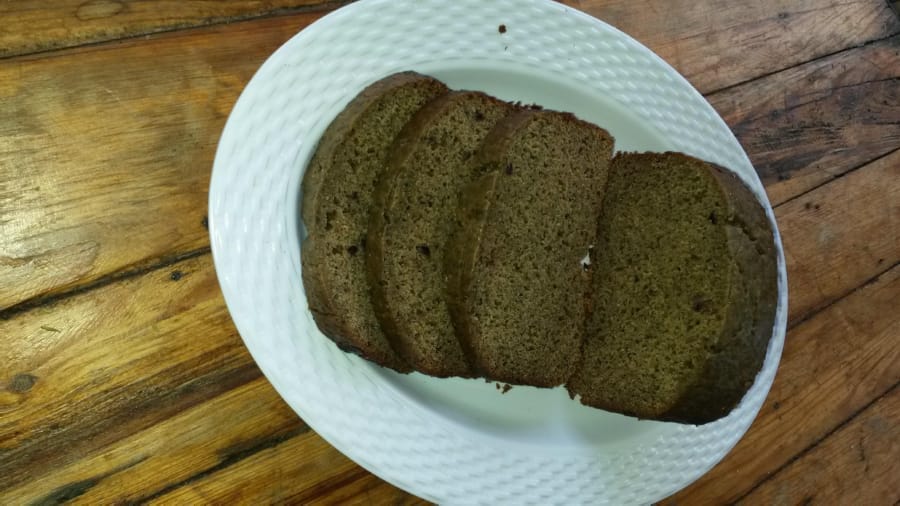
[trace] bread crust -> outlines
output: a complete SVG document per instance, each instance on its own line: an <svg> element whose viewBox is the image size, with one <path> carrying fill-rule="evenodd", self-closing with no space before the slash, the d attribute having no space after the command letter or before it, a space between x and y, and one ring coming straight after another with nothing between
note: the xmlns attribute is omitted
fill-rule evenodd
<svg viewBox="0 0 900 506"><path fill-rule="evenodd" d="M606 165L611 157L613 140L605 130L581 121L567 113L527 110L509 117L497 126L478 155L478 162L488 174L468 186L457 212L457 229L445 263L447 300L460 343L478 373L491 380L542 387L554 387L565 383L580 353L582 326L586 313L590 274L577 263L587 252L596 231L592 219L598 213L606 178ZM537 237L533 244L528 240L507 244L504 231L510 224L499 206L508 207L518 201L507 191L522 191L536 199L542 198L544 184L559 204L548 200L548 214L537 220L548 219L554 234L559 233L560 240ZM576 136L588 143L585 154L572 152L573 161L548 159L549 166L539 159L521 160L519 144L547 141L543 137L561 126L578 128ZM528 280L526 271L539 273L557 259L572 267L558 280L565 288L538 285ZM489 290L496 290L498 280L485 278L486 269L500 269L505 273L499 283L513 280L503 305L479 302ZM484 317L499 310L514 313L503 333L487 324ZM555 324L544 323L531 327L534 314L527 309L529 304L553 317ZM556 163L571 163L572 174L556 173ZM526 256L536 262L533 267L527 267L510 266ZM603 166L587 168L586 157L602 159ZM536 201L527 203L525 214L539 213ZM563 243L575 236L579 238L577 248ZM503 351L504 347L517 350L519 359ZM566 354L564 358L555 356L557 350ZM553 356L543 354L553 350Z"/></svg>
<svg viewBox="0 0 900 506"><path fill-rule="evenodd" d="M708 171L717 181L728 208L725 225L728 248L732 256L732 279L731 292L732 302L729 306L716 348L696 382L686 388L682 396L660 419L695 424L709 423L727 415L735 408L752 385L763 364L773 331L777 304L777 259L772 228L765 210L753 192L732 172L718 165L707 163ZM670 153L671 156L688 157L679 153Z"/></svg>
<svg viewBox="0 0 900 506"><path fill-rule="evenodd" d="M361 134L357 126L370 115L381 114L378 108L406 91L412 102L403 108L409 116L428 101L449 91L442 82L410 71L389 76L370 85L352 100L327 128L320 140L303 178L301 215L308 234L301 243L302 277L310 310L320 330L342 350L354 353L380 365L402 372L408 372L412 370L392 349L378 326L368 298L368 289L349 286L336 273L340 269L356 269L363 273L365 267L362 258L365 252L364 235L368 216L336 216L335 203L345 191L349 178L378 178L389 144L371 160L372 174L353 174L353 166L347 163L350 146L348 139ZM371 193L364 188L372 182L359 181L361 188L356 194L364 202ZM336 234L345 240L341 248L329 244ZM404 125L408 120L408 116L394 118L387 123ZM340 222L332 228L332 220Z"/></svg>
<svg viewBox="0 0 900 506"><path fill-rule="evenodd" d="M645 163L687 164L700 171L699 176L710 183L724 207L723 211L707 218L721 229L720 236L727 254L725 278L727 286L717 329L713 335L703 336L709 343L702 356L694 356L691 360L701 360L698 372L684 375L677 396L666 400L667 408L656 411L643 411L628 399L615 401L618 395L609 396L593 390L604 386L590 382L591 372L579 368L567 385L571 396L580 395L583 404L643 418L691 424L705 424L724 417L734 409L751 386L762 366L773 330L777 300L777 262L773 230L764 208L755 195L735 174L721 167L681 153L663 153L631 153L619 154L613 164L614 171L619 158L634 164ZM612 335L594 342L593 346L613 346L617 339ZM597 367L597 364L584 363L583 367ZM665 256L665 248L656 253ZM615 314L615 318L628 316ZM686 315L692 308L685 308Z"/></svg>
<svg viewBox="0 0 900 506"><path fill-rule="evenodd" d="M369 252L366 258L373 307L386 337L396 352L416 370L437 377L472 377L472 369L459 346L443 296L443 260L449 226L461 187L479 174L479 168L471 163L471 156L482 144L486 135L498 121L516 109L511 105L479 92L460 91L450 93L430 103L416 114L395 140L387 170L376 187L368 231Z"/></svg>

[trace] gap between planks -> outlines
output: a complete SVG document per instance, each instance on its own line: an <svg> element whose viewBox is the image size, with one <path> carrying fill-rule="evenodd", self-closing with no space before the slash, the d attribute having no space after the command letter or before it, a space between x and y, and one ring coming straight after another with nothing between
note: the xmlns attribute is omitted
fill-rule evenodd
<svg viewBox="0 0 900 506"><path fill-rule="evenodd" d="M772 76L797 67L834 57L843 53L884 42L893 38L900 34L900 31L894 31L887 35L876 39L869 40L860 44L848 47L825 54L820 55L805 61L786 67L764 73L754 77L703 93L704 97L708 99L710 96L728 91Z"/></svg>
<svg viewBox="0 0 900 506"><path fill-rule="evenodd" d="M19 314L44 306L49 306L66 299L81 294L119 282L133 278L175 265L187 260L199 257L211 253L211 249L208 245L204 247L156 259L152 259L146 263L133 265L121 270L115 271L82 285L78 285L68 290L56 293L42 294L23 301L0 311L0 320L9 320Z"/></svg>
<svg viewBox="0 0 900 506"><path fill-rule="evenodd" d="M810 187L799 193L773 206L773 209L777 209L783 206L801 198L841 178L848 176L865 167L884 159L892 156L900 152L900 147L892 150L867 161L857 165L845 171L835 175L830 179L828 179L821 183Z"/></svg>
<svg viewBox="0 0 900 506"><path fill-rule="evenodd" d="M352 3L358 0L323 0L321 3L291 7L278 7L260 14L236 15L232 17L225 17L206 23L199 23L193 24L187 23L139 31L121 36L88 40L83 42L16 53L4 54L0 53L0 62L11 59L37 57L56 52L81 49L123 42L144 37L177 32L187 32L195 30L255 21L263 19L301 14L320 13L326 14Z"/></svg>
<svg viewBox="0 0 900 506"><path fill-rule="evenodd" d="M789 331L810 320L820 313L841 302L841 301L875 283L883 276L895 268L900 266L900 262L895 262L864 281L855 287L840 295L820 307L815 308L794 322L789 322L786 329L786 333Z"/></svg>
<svg viewBox="0 0 900 506"><path fill-rule="evenodd" d="M732 506L738 504L752 494L758 489L775 478L788 467L814 450L831 437L847 426L878 402L890 395L900 386L900 380L881 393L875 396L872 400L861 407L814 442L793 456L776 469L762 479L757 482L739 497L730 503Z"/></svg>

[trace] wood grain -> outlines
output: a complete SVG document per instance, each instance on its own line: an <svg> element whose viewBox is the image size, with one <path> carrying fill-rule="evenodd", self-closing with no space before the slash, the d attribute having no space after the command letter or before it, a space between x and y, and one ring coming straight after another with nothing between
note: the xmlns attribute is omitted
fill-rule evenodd
<svg viewBox="0 0 900 506"><path fill-rule="evenodd" d="M270 0L263 2L255 0L230 0L226 2L211 2L207 0L184 0L176 2L161 0L138 1L116 0L55 0L51 2L40 0L17 0L4 2L0 6L0 57L5 57L143 35L164 31L220 23L232 22L260 16L307 10L323 11L334 8L344 3L331 0Z"/></svg>
<svg viewBox="0 0 900 506"><path fill-rule="evenodd" d="M728 0L671 0L663 3L653 0L571 0L566 3L589 13L619 28L649 47L672 65L703 93L711 92L859 45L900 33L900 19L883 0L862 0L845 2L833 0L775 0L744 2Z"/></svg>
<svg viewBox="0 0 900 506"><path fill-rule="evenodd" d="M900 149L900 36L825 57L708 97L741 142L766 186L773 204L781 203L871 161L875 157Z"/></svg>
<svg viewBox="0 0 900 506"><path fill-rule="evenodd" d="M283 444L283 448L259 453L234 466L227 467L218 474L209 476L157 498L150 504L236 504L281 504L345 504L354 498L346 496L356 490L373 501L366 504L429 504L383 482L381 486L375 487L374 483L377 479L345 457L314 433L290 439ZM360 483L371 488L360 490L356 488Z"/></svg>
<svg viewBox="0 0 900 506"><path fill-rule="evenodd" d="M27 299L93 281L114 272L208 247L208 233L203 224L206 212L208 185L215 147L225 121L240 91L267 55L296 32L317 18L314 14L297 15L157 36L152 41L134 40L121 44L64 51L37 58L21 58L0 63L0 285L17 289L0 291L0 310Z"/></svg>
<svg viewBox="0 0 900 506"><path fill-rule="evenodd" d="M222 395L260 377L236 335L219 294L208 253L174 265L102 287L20 315L0 324L0 334L13 338L2 359L9 369L1 378L7 385L0 398L0 471L7 479L5 484L27 491L32 480L53 468L42 490L72 492L78 483L95 483L92 494L104 492L103 483L114 483L112 490L163 490L175 500L187 499L194 489L225 500L239 493L264 493L247 482L235 489L223 485L247 474L250 482L289 464L295 446L287 454L249 460L228 471L237 462L162 456L145 464L156 472L156 462L165 462L166 471L152 487L130 478L111 479L128 460L112 460L109 465L80 467L86 455L104 455L127 443L131 434L146 431L193 408L214 414L225 409L210 398L240 406L239 401ZM749 439L770 449L781 443L777 427L802 422L823 395L834 395L839 407L810 422L812 436L843 420L898 373L896 355L881 355L900 331L894 308L900 289L897 269L797 327L789 337L784 363L770 398L784 404L778 408L797 417L786 421L761 417L767 441ZM863 269L889 269L890 263L865 262L865 238L886 238L884 215L866 218L866 206L879 202L896 206L896 159L885 158L823 187L778 209L789 257L790 280L826 277L830 264L809 256L820 249L847 265L861 264ZM312 484L309 488L288 490L292 498L349 493L347 488L365 473L350 471L355 480L340 485ZM826 282L832 298L853 290L870 271L860 270L855 275L837 276ZM247 435L262 446L280 439L290 428L260 425L260 431ZM215 419L216 435L245 434L239 416L232 425ZM763 459L773 470L801 445ZM880 247L897 262L898 246L888 241ZM821 230L833 230L834 240L820 245ZM861 376L839 377L847 366ZM193 426L176 420L171 430ZM84 408L78 413L68 408L74 403ZM765 472L741 462L742 469ZM806 303L812 313L821 303ZM853 390L841 390L840 385L855 385ZM186 467L171 470L176 460ZM820 292L810 284L803 291ZM738 449L737 455L758 454ZM230 453L218 447L217 456ZM396 494L391 487L380 493Z"/></svg>
<svg viewBox="0 0 900 506"><path fill-rule="evenodd" d="M179 502L206 497L223 501L276 502L283 500L328 499L333 492L350 500L355 495L408 500L407 495L386 484L375 487L362 470L311 432L262 377L233 328L217 285L210 255L206 254L156 271L128 279L28 312L0 324L0 335L15 339L2 348L0 383L0 452L0 505L73 498L87 505L139 501ZM364 480L365 486L342 487L350 478Z"/></svg>
<svg viewBox="0 0 900 506"><path fill-rule="evenodd" d="M162 269L27 312L14 319L0 322L0 336L5 336L4 346L0 348L0 380L5 386L0 395L0 489L13 486L40 475L46 469L65 466L107 444L148 427L223 392L261 376L246 351L226 311L209 255L177 263L172 269Z"/></svg>
<svg viewBox="0 0 900 506"><path fill-rule="evenodd" d="M325 497L310 498L309 505L342 505L363 506L387 504L398 506L429 505L429 502L408 494L385 482L369 473L358 479L343 485Z"/></svg>
<svg viewBox="0 0 900 506"><path fill-rule="evenodd" d="M280 399L248 356L225 309L212 266L204 220L212 155L227 113L252 73L278 45L340 2L307 0L262 2L61 1L52 3L27 0L0 5L0 56L42 52L0 59L0 287L0 322L0 504L71 501L77 504L133 502L206 503L425 504L354 465L314 433ZM749 503L896 499L897 384L900 379L900 313L900 41L900 20L885 0L727 2L674 0L663 8L650 0L567 0L636 36L672 63L710 97L746 147L775 203L788 261L791 327L775 386L749 433L717 468L667 504L704 504L744 500ZM205 27L140 37L134 36L200 25ZM121 36L130 40L89 45ZM227 24L232 19L274 16Z"/></svg>
<svg viewBox="0 0 900 506"><path fill-rule="evenodd" d="M203 224L210 170L216 142L233 102L259 64L282 42L317 18L317 14L300 14L154 36L150 38L5 61L0 66L0 286L14 286L18 289L0 291L0 310L32 298L57 293L96 282L115 273L161 263L208 247L208 236ZM832 71L830 58L819 74L815 62L802 73L787 71L735 88L714 101L738 130L752 158L761 164L764 177L777 165L804 174L806 182L821 182L866 161L868 149L883 150L898 144L896 88L890 81L875 82L875 76L896 73L896 39L834 56L846 65L874 55L882 59L862 70ZM850 95L833 94L819 106L797 107L778 125L770 122L752 106L782 88L803 94L796 81L804 75L820 75L819 87L844 74L871 84ZM818 163L808 164L810 146L819 146L812 128L797 139L795 123L815 125L827 120L838 134ZM849 99L862 96L864 105L878 98L890 102L865 118L877 117L878 126L858 126L863 106ZM795 139L793 151L754 141L755 132L775 132L774 138ZM810 184L775 184L773 194L777 203L807 190ZM690 16L699 14L689 9L680 23L693 27Z"/></svg>
<svg viewBox="0 0 900 506"><path fill-rule="evenodd" d="M307 433L308 429L282 401L264 379L258 378L220 395L104 447L103 452L89 451L90 457L80 459L68 465L54 468L52 472L41 476L38 471L25 485L4 492L0 497L4 504L23 504L76 493L81 502L97 504L106 504L145 499L166 491L174 484L188 485L191 481L214 472L218 468L236 463L257 453L271 450L290 437Z"/></svg>
<svg viewBox="0 0 900 506"><path fill-rule="evenodd" d="M810 0L784 0L761 2L735 2L727 0L708 0L701 2L678 0L667 2L663 8L654 0L565 0L566 4L580 9L620 28L647 45L671 63L703 92L716 90L847 48L900 33L900 21L887 3L881 0L860 0L849 2ZM137 2L116 0L65 0L53 2L19 0L0 5L0 57L16 55L150 34L161 31L200 26L305 10L324 12L348 2L332 0L295 0L210 2L202 0L175 2L155 0Z"/></svg>
<svg viewBox="0 0 900 506"><path fill-rule="evenodd" d="M776 216L783 239L789 279L789 326L794 324L849 292L900 261L900 150L777 208Z"/></svg>
<svg viewBox="0 0 900 506"><path fill-rule="evenodd" d="M767 400L750 430L723 461L689 488L667 500L665 504L731 503L749 492L757 482L779 469L794 456L816 443L868 404L895 386L900 380L900 348L896 345L900 330L900 315L897 311L897 301L900 294L900 265L896 265L886 273L791 330L787 337L780 367ZM897 471L892 462L888 468Z"/></svg>
<svg viewBox="0 0 900 506"><path fill-rule="evenodd" d="M740 503L745 505L763 504L776 506L800 504L843 504L890 505L900 503L900 474L896 474L896 460L900 454L900 389L894 387L891 391L829 437L743 499Z"/></svg>

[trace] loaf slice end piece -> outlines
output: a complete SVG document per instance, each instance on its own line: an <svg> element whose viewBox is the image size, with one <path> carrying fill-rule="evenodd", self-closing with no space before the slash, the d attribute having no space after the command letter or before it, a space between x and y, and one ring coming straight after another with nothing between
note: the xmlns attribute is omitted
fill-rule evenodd
<svg viewBox="0 0 900 506"><path fill-rule="evenodd" d="M774 322L777 277L773 234L764 210L750 189L728 171L689 156L673 153L618 154L613 162L604 207L599 221L593 285L595 304L585 335L582 364L566 387L585 404L642 418L700 424L726 416L742 398L761 367Z"/></svg>

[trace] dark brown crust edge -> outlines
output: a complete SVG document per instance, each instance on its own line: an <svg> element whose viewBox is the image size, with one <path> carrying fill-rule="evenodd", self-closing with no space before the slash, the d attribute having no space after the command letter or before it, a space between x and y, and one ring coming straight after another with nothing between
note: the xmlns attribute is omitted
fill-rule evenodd
<svg viewBox="0 0 900 506"><path fill-rule="evenodd" d="M488 135L472 162L480 166L485 174L465 187L456 214L457 223L454 230L448 238L444 260L445 296L457 339L474 374L486 377L487 367L480 360L475 352L473 344L473 331L469 317L471 313L468 303L468 295L472 280L471 276L479 251L482 233L492 204L505 154L514 134L535 116L535 111L523 109L508 116L499 122Z"/></svg>
<svg viewBox="0 0 900 506"><path fill-rule="evenodd" d="M384 232L388 223L385 210L395 190L395 180L403 169L407 160L413 153L416 145L426 127L444 112L446 108L466 92L452 91L427 104L414 115L396 138L389 153L385 171L376 185L373 196L373 202L370 214L367 235L366 272L369 284L370 296L375 313L384 334L393 349L399 356L404 357L411 355L398 324L391 311L389 302L381 288L384 278Z"/></svg>
<svg viewBox="0 0 900 506"><path fill-rule="evenodd" d="M366 258L371 298L376 315L386 336L392 347L400 356L408 359L413 353L408 351L409 343L403 336L401 326L395 319L386 296L380 288L384 277L384 233L387 222L385 211L392 199L397 176L406 168L407 161L414 152L417 144L429 125L450 106L462 97L477 94L498 104L510 105L481 92L463 90L451 92L429 103L414 116L397 137L390 153L386 171L376 186L373 205L367 235L368 250ZM422 372L437 377L475 377L473 363L470 356L463 347L463 354L469 369L466 374L444 372L438 375L436 370ZM481 150L492 143L493 129L483 143ZM479 163L477 154L473 163Z"/></svg>
<svg viewBox="0 0 900 506"><path fill-rule="evenodd" d="M361 115L386 92L422 80L432 80L434 85L445 86L435 79L413 72L401 72L372 83L355 97L336 117L326 129L319 141L302 181L301 217L310 232L315 225L317 204L320 194L321 184L328 176L332 158L346 136L351 133ZM302 277L310 311L319 329L343 351L356 354L372 362L402 373L413 371L399 356L383 354L374 349L365 349L352 339L353 330L344 325L340 316L334 309L328 289L312 267L315 263L314 237L310 235L301 242Z"/></svg>
<svg viewBox="0 0 900 506"><path fill-rule="evenodd" d="M411 155L417 138L422 129L442 111L450 99L459 93L451 92L428 103L414 115L397 136L389 152L385 170L375 187L367 230L366 273L369 285L370 296L376 317L386 338L397 355L407 355L400 334L398 326L392 317L386 298L381 288L384 277L384 246L383 239L387 221L384 210L393 193L395 180L405 160Z"/></svg>
<svg viewBox="0 0 900 506"><path fill-rule="evenodd" d="M375 101L388 91L422 80L432 80L437 84L443 84L432 78L413 72L401 72L386 77L369 85L350 101L328 126L319 140L302 180L303 198L301 204L301 217L308 229L314 225L316 204L318 200L321 183L328 175L332 158L344 139L355 129L357 121Z"/></svg>
<svg viewBox="0 0 900 506"><path fill-rule="evenodd" d="M686 389L679 401L658 419L699 425L714 421L728 415L738 404L753 384L762 366L773 331L777 304L777 259L773 228L764 208L752 190L734 173L720 166L708 162L704 162L717 182L728 206L728 215L725 223L729 250L734 260L732 268L736 282L731 285L731 299L738 301L729 306L718 344L697 381ZM681 153L670 154L696 160Z"/></svg>
<svg viewBox="0 0 900 506"><path fill-rule="evenodd" d="M472 331L466 294L472 281L471 276L480 248L480 240L489 210L494 200L494 196L500 176L499 171L494 171L483 176L469 184L463 191L463 197L456 214L457 225L449 237L444 260L445 296L456 336L467 360L474 373L483 376L486 368L478 359L471 342Z"/></svg>

